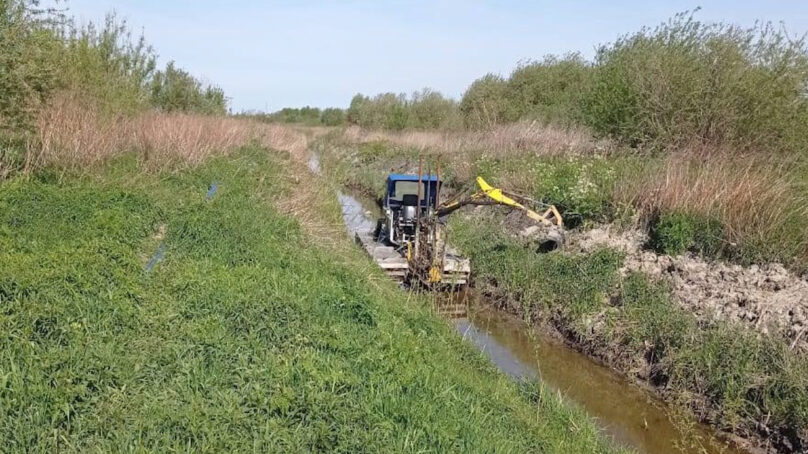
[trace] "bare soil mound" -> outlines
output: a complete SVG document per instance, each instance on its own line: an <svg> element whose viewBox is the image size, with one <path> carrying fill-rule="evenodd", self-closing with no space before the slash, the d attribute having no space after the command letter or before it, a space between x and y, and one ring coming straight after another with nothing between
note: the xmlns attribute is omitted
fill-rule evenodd
<svg viewBox="0 0 808 454"><path fill-rule="evenodd" d="M792 273L778 263L745 267L716 261L708 261L694 254L674 256L659 254L645 249L646 238L643 233L635 230L623 231L604 226L569 235L567 242L567 250L588 252L600 246L609 246L625 252L626 256L621 273L641 272L669 282L675 301L704 320L720 320L741 323L763 334L782 336L789 340L790 347L808 351L808 281Z"/></svg>

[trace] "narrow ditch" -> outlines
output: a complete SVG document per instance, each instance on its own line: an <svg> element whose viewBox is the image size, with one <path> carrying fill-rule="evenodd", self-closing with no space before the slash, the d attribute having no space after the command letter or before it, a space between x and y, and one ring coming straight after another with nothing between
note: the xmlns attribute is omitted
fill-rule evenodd
<svg viewBox="0 0 808 454"><path fill-rule="evenodd" d="M682 422L683 417L677 413L651 392L628 381L607 367L597 363L549 335L536 332L518 318L495 307L471 288L467 293L469 312L467 317L454 319L453 323L460 334L488 357L504 373L517 379L540 380L550 388L586 410L616 443L629 447L641 453L654 454L702 453L707 454L740 454L744 452L718 439L708 426L692 421ZM357 233L372 229L380 212L376 204L361 195L337 192L348 234L352 237Z"/></svg>
<svg viewBox="0 0 808 454"><path fill-rule="evenodd" d="M468 317L452 319L454 326L463 337L487 356L500 371L518 380L538 380L585 410L593 417L600 428L618 444L629 447L643 454L745 454L745 451L721 440L710 427L678 413L650 391L630 382L611 369L596 362L546 333L538 332L514 315L497 308L472 288L463 295L468 303ZM376 203L363 195L337 191L347 234L351 237L374 228L377 217L381 216L381 210ZM321 174L320 158L313 153L307 165L314 174Z"/></svg>

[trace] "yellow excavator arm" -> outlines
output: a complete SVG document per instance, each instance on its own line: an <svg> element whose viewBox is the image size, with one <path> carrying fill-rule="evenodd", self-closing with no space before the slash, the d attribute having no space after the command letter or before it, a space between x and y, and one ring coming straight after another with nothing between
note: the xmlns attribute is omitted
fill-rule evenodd
<svg viewBox="0 0 808 454"><path fill-rule="evenodd" d="M483 193L488 197L501 204L513 207L523 211L532 219L547 225L554 225L550 220L550 214L556 221L556 225L560 227L564 224L561 216L555 206L551 205L548 208L542 215L523 205L504 194L502 190L491 186L479 175L476 180Z"/></svg>
<svg viewBox="0 0 808 454"><path fill-rule="evenodd" d="M550 205L544 214L540 214L518 202L504 193L501 189L492 187L479 175L476 180L480 190L469 197L460 199L446 204L438 208L438 215L441 216L448 214L468 204L480 205L489 204L499 204L509 206L525 212L527 216L536 221L549 226L555 225L559 227L563 227L563 218L554 205Z"/></svg>

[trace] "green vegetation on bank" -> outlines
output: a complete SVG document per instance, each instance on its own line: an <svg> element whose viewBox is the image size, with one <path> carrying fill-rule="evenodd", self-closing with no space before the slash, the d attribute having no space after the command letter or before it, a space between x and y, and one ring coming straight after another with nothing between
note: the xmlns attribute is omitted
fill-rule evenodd
<svg viewBox="0 0 808 454"><path fill-rule="evenodd" d="M550 320L592 354L602 357L623 371L643 371L647 380L669 393L671 398L691 406L699 415L713 421L719 428L744 433L754 433L762 427L788 439L796 448L808 434L808 359L789 349L786 341L767 337L761 338L742 328L717 323L706 325L698 323L696 317L673 303L665 286L639 273L620 279L621 256L614 251L603 249L587 255L537 254L534 247L522 243L503 233L494 216L485 219L454 217L450 227L453 244L469 255L478 280L496 282L497 290L520 305L519 310L528 317L538 316ZM494 243L495 247L480 246Z"/></svg>
<svg viewBox="0 0 808 454"><path fill-rule="evenodd" d="M292 218L282 215L272 204L298 189L289 159L280 154L252 148L181 172L140 173L135 155L124 156L95 174L61 175L46 171L0 184L0 388L0 442L9 452L236 451L285 452L613 452L599 436L592 422L552 394L527 383L524 392L457 336L449 325L431 313L427 301L406 297L355 249L317 245ZM150 272L143 268L163 243L165 256ZM217 182L218 190L206 201L210 183ZM336 201L332 212L320 216L338 216Z"/></svg>

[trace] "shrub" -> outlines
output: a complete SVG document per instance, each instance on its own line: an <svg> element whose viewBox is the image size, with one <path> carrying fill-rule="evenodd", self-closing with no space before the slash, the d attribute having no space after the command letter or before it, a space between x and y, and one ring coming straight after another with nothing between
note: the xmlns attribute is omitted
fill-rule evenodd
<svg viewBox="0 0 808 454"><path fill-rule="evenodd" d="M154 77L151 84L151 101L154 106L166 112L194 112L208 114L225 114L227 109L227 102L223 90L214 86L205 86L199 81L187 72L176 67L174 61L168 63L164 71L159 71Z"/></svg>
<svg viewBox="0 0 808 454"><path fill-rule="evenodd" d="M320 118L320 121L323 125L328 126L339 126L345 124L345 114L343 110L338 108L327 108L322 111Z"/></svg>
<svg viewBox="0 0 808 454"><path fill-rule="evenodd" d="M421 91L417 91L409 98L403 94L385 93L377 95L371 98L360 94L354 96L346 113L347 120L349 123L372 129L384 129L399 131L406 128L425 129L444 129L456 127L460 123L457 113L457 106L456 102L429 88L425 88Z"/></svg>
<svg viewBox="0 0 808 454"><path fill-rule="evenodd" d="M92 23L79 27L71 22L66 22L58 31L61 43L60 50L57 54L57 64L60 70L59 87L64 90L75 92L82 97L93 101L106 113L112 116L120 114L132 114L149 107L149 82L155 74L156 64L156 56L152 47L147 44L143 36L134 39L126 22L118 19L114 14L109 14L100 26Z"/></svg>
<svg viewBox="0 0 808 454"><path fill-rule="evenodd" d="M808 120L808 98L804 95L808 78L808 50L803 39L791 39L785 31L768 24L759 24L749 29L722 23L703 23L695 20L692 13L684 13L653 29L645 29L601 47L597 53L591 88L582 99L581 107L587 123L598 131L618 137L633 144L647 144L662 147L698 141L731 145L746 149L781 151L802 150L808 141L804 126Z"/></svg>
<svg viewBox="0 0 808 454"><path fill-rule="evenodd" d="M58 45L55 35L46 28L49 18L46 13L36 10L33 3L21 0L1 0L0 5L0 139L6 141L19 139L20 132L33 129L36 110L57 85L56 62L52 55L53 49Z"/></svg>
<svg viewBox="0 0 808 454"><path fill-rule="evenodd" d="M453 100L445 97L440 93L425 87L423 90L414 92L407 105L409 111L408 118L408 126L412 128L421 129L429 129L452 128L459 126L459 119L457 107L457 103Z"/></svg>
<svg viewBox="0 0 808 454"><path fill-rule="evenodd" d="M108 15L101 25L91 23L79 27L56 10L41 7L37 0L0 0L0 178L31 164L23 162L24 150L49 146L36 141L43 137L36 130L43 127L42 122L51 117L48 110L63 99L78 99L94 114L113 121L122 116L130 116L154 106L164 109L210 113L225 113L227 101L221 89L203 84L171 63L164 71L156 72L156 55L142 36L134 38L125 21L118 20L115 15Z"/></svg>
<svg viewBox="0 0 808 454"><path fill-rule="evenodd" d="M465 92L459 106L464 123L468 128L488 128L501 123L515 121L519 116L507 98L508 86L506 81L500 76L492 74L488 74L474 81Z"/></svg>
<svg viewBox="0 0 808 454"><path fill-rule="evenodd" d="M511 75L507 82L507 98L515 111L515 115L521 119L537 119L545 121L567 122L578 117L577 104L586 84L591 71L589 64L577 53L561 57L547 56L541 61L530 62L520 65Z"/></svg>

